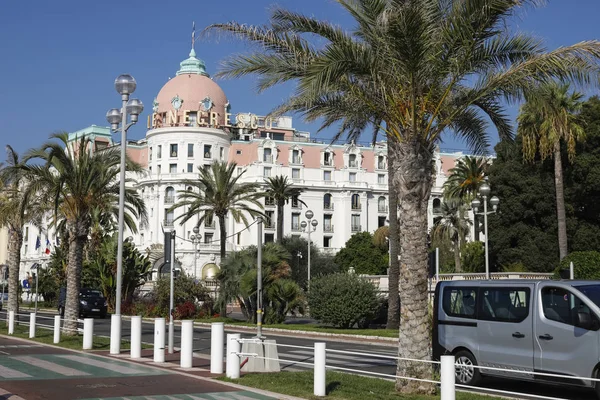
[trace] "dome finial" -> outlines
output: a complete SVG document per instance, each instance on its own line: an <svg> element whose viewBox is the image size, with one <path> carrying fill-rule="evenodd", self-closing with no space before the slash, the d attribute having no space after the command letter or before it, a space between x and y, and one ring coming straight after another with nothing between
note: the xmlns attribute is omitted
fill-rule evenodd
<svg viewBox="0 0 600 400"><path fill-rule="evenodd" d="M191 49L189 54L189 58L185 60L180 63L180 69L177 71L177 75L186 74L197 74L207 76L209 76L206 71L204 62L196 57L195 46L196 37L195 30L195 22L193 22L191 40Z"/></svg>

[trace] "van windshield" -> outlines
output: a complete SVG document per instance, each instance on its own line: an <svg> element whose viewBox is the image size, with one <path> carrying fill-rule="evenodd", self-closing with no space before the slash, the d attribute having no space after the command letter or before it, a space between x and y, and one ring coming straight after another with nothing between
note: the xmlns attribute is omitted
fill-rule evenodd
<svg viewBox="0 0 600 400"><path fill-rule="evenodd" d="M582 285L578 286L573 286L577 289L584 294L593 302L599 307L600 307L600 285Z"/></svg>

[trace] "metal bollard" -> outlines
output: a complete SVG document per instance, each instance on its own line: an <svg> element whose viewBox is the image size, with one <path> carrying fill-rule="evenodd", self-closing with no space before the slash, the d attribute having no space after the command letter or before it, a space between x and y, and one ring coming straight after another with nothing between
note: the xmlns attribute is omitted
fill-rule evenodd
<svg viewBox="0 0 600 400"><path fill-rule="evenodd" d="M85 318L84 320L83 343L83 350L89 350L93 349L93 341L94 323L94 319L92 318Z"/></svg>
<svg viewBox="0 0 600 400"><path fill-rule="evenodd" d="M29 338L35 338L36 326L36 313L30 313L30 319L29 334Z"/></svg>
<svg viewBox="0 0 600 400"><path fill-rule="evenodd" d="M452 355L445 356L441 356L441 400L455 400L455 357Z"/></svg>
<svg viewBox="0 0 600 400"><path fill-rule="evenodd" d="M192 368L193 364L193 320L185 320L181 322L181 339L180 362L180 368Z"/></svg>
<svg viewBox="0 0 600 400"><path fill-rule="evenodd" d="M224 339L224 323L222 322L211 323L211 357L210 372L214 374L223 374L223 361Z"/></svg>
<svg viewBox="0 0 600 400"><path fill-rule="evenodd" d="M240 379L240 358L238 355L241 349L240 342L237 340L241 339L241 334L227 334L226 364L226 376L231 379Z"/></svg>
<svg viewBox="0 0 600 400"><path fill-rule="evenodd" d="M314 396L326 396L326 343L320 342L314 343Z"/></svg>
<svg viewBox="0 0 600 400"><path fill-rule="evenodd" d="M8 334L13 336L14 332L15 316L15 312L13 311L9 311L9 319Z"/></svg>
<svg viewBox="0 0 600 400"><path fill-rule="evenodd" d="M60 341L60 322L61 318L60 315L58 315L54 317L54 339L53 343L57 345Z"/></svg>
<svg viewBox="0 0 600 400"><path fill-rule="evenodd" d="M165 362L165 318L155 318L155 325L154 348L154 362L158 362L163 363Z"/></svg>
<svg viewBox="0 0 600 400"><path fill-rule="evenodd" d="M114 355L116 354L120 354L120 350L121 326L121 315L113 314L111 317L111 323L110 346L110 354Z"/></svg>
<svg viewBox="0 0 600 400"><path fill-rule="evenodd" d="M142 324L142 320L141 316L131 316L131 332L130 355L131 358L141 358L141 340Z"/></svg>

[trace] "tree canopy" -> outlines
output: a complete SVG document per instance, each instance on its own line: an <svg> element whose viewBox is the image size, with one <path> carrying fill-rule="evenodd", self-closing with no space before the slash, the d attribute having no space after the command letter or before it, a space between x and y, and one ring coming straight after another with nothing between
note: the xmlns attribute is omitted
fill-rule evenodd
<svg viewBox="0 0 600 400"><path fill-rule="evenodd" d="M383 249L375 244L371 233L367 232L361 232L353 234L345 245L336 255L334 259L335 263L339 266L342 271L347 271L352 267L357 274L369 274L376 275L385 274L389 263L389 257L387 249Z"/></svg>

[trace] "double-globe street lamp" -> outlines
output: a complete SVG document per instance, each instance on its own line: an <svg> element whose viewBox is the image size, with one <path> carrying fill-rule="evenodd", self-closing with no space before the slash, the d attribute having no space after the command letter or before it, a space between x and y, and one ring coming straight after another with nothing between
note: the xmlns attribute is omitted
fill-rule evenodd
<svg viewBox="0 0 600 400"><path fill-rule="evenodd" d="M488 220L487 216L496 212L500 199L494 195L489 201L492 207L492 211L488 211L487 201L492 189L488 183L484 182L479 189L479 194L482 198L482 201L476 198L471 202L474 214L480 215L484 215L484 234L485 238L484 242L485 252L485 269L486 279L490 279L489 258L488 233ZM478 210L483 202L483 212L479 214ZM480 229L477 225L474 229Z"/></svg>
<svg viewBox="0 0 600 400"><path fill-rule="evenodd" d="M127 130L137 122L139 116L143 110L143 105L141 101L134 98L130 99L130 95L136 90L136 81L131 75L123 74L117 77L115 81L115 89L121 95L122 101L121 109L114 108L108 111L106 118L110 125L113 132L117 132L120 124L121 136L120 186L119 197L118 232L116 287L115 314L111 318L111 331L110 354L120 354L121 330L121 298L122 276L122 265L124 217L125 184L126 160ZM130 122L127 124L127 116L130 115Z"/></svg>
<svg viewBox="0 0 600 400"><path fill-rule="evenodd" d="M315 231L318 225L318 221L315 219L313 219L314 213L310 209L305 212L306 221L302 221L300 225L303 232L307 232L308 236L308 254L307 263L308 273L307 288L311 287L310 286L311 272L311 233Z"/></svg>
<svg viewBox="0 0 600 400"><path fill-rule="evenodd" d="M199 228L200 227L196 226L193 229L193 233L190 238L194 246L194 278L196 281L197 277L197 262L198 250L198 246L201 240L202 236L199 232Z"/></svg>

